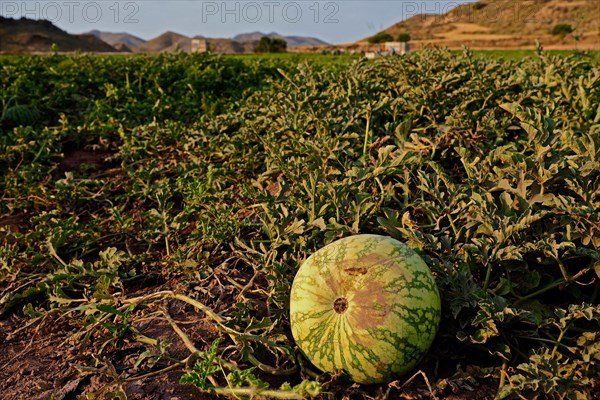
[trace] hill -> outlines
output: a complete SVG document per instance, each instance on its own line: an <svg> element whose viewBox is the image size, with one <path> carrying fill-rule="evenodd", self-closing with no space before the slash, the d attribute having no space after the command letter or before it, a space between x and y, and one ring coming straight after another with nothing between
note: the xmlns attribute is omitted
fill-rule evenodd
<svg viewBox="0 0 600 400"><path fill-rule="evenodd" d="M97 30L93 30L88 33L98 38L114 47L119 48L116 46L124 46L129 49L134 49L139 47L148 41L134 35L124 32L116 33L108 32L104 32Z"/></svg>
<svg viewBox="0 0 600 400"><path fill-rule="evenodd" d="M284 36L284 38L288 44L288 48L294 48L302 46L318 46L329 45L329 43L317 38L312 37L296 36Z"/></svg>
<svg viewBox="0 0 600 400"><path fill-rule="evenodd" d="M261 32L255 31L255 32L240 34L236 36L232 39L239 42L252 41L258 41L265 36L271 38L280 38L286 41L288 48L293 48L303 46L311 46L328 45L328 43L321 40L317 38L312 37L298 36L285 36L274 32L267 34Z"/></svg>
<svg viewBox="0 0 600 400"><path fill-rule="evenodd" d="M209 49L213 52L221 54L242 54L253 53L259 41L251 40L240 41L224 38L208 38L207 42Z"/></svg>
<svg viewBox="0 0 600 400"><path fill-rule="evenodd" d="M131 49L135 52L155 53L162 52L173 52L178 51L191 52L191 43L192 39L205 39L209 48L212 52L223 54L232 54L249 53L253 52L257 42L253 40L239 41L226 38L206 38L202 36L196 36L192 38L173 32L166 32L136 48Z"/></svg>
<svg viewBox="0 0 600 400"><path fill-rule="evenodd" d="M179 49L189 52L191 49L190 38L188 37L174 32L168 31L155 38L144 43L140 46L134 49L137 52L145 52L149 53L160 52L172 52Z"/></svg>
<svg viewBox="0 0 600 400"><path fill-rule="evenodd" d="M396 37L399 33L409 33L412 39L421 44L428 43L435 43L451 46L466 44L475 47L520 47L535 46L536 40L552 47L571 47L576 46L600 49L600 2L596 0L481 0L474 3L461 5L444 14L419 14L395 24L384 31ZM562 37L558 35L552 35L552 28L559 24L568 24L574 28L573 34Z"/></svg>
<svg viewBox="0 0 600 400"><path fill-rule="evenodd" d="M57 45L59 50L69 52L78 50L88 52L117 52L118 50L94 36L95 35L85 34L77 35L68 33L55 26L51 22L44 20L33 20L24 18L18 19L5 18L0 16L0 53L21 53L44 52L52 51L53 44Z"/></svg>

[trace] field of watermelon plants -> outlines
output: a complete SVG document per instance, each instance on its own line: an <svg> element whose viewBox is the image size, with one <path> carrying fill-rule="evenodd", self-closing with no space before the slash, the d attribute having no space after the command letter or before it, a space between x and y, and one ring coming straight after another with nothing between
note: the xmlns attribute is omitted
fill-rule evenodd
<svg viewBox="0 0 600 400"><path fill-rule="evenodd" d="M429 49L403 57L330 63L300 58L232 58L209 55L0 57L0 393L7 399L190 399L234 398L453 399L600 399L600 71L598 60L582 54L554 55L543 52L517 60ZM442 318L432 347L416 368L391 383L356 385L341 373L323 374L310 364L295 344L290 327L290 287L300 264L316 251L337 239L361 233L385 235L402 241L418 253L432 271L441 296Z"/></svg>

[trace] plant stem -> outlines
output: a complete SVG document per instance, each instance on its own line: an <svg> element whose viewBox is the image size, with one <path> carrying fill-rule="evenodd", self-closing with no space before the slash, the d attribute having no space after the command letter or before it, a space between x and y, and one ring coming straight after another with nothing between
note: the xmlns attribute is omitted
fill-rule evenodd
<svg viewBox="0 0 600 400"><path fill-rule="evenodd" d="M564 329L562 329L558 337L554 347L551 354L551 358L554 358L555 355L559 345L561 345L561 343L560 343L564 335L568 330L569 329L571 324L572 324L572 321L566 325Z"/></svg>
<svg viewBox="0 0 600 400"><path fill-rule="evenodd" d="M363 148L363 157L366 162L367 156L367 149L369 141L370 135L370 127L371 113L370 108L367 113L366 127L365 134L365 138Z"/></svg>
<svg viewBox="0 0 600 400"><path fill-rule="evenodd" d="M238 396L250 398L262 397L262 398L285 399L297 399L301 400L305 398L303 395L292 391L270 390L262 390L258 388L251 387L247 388L231 388L219 387L210 389L210 392L218 394L237 397Z"/></svg>
<svg viewBox="0 0 600 400"><path fill-rule="evenodd" d="M158 340L148 337L140 333L136 328L132 327L130 327L130 328L132 332L132 337L135 341L153 346L155 346L158 344Z"/></svg>
<svg viewBox="0 0 600 400"><path fill-rule="evenodd" d="M600 282L596 283L590 302L591 304L595 304L599 294L600 294Z"/></svg>
<svg viewBox="0 0 600 400"><path fill-rule="evenodd" d="M485 279L483 289L486 290L487 290L491 276L492 264L488 262Z"/></svg>
<svg viewBox="0 0 600 400"><path fill-rule="evenodd" d="M202 311L220 325L224 324L226 322L225 319L216 313L210 308L199 302L187 296L177 294L171 291L159 291L149 295L132 298L123 300L123 303L127 304L148 302L149 301L166 299L167 298L171 298L183 301L189 304ZM227 328L229 330L231 329Z"/></svg>
<svg viewBox="0 0 600 400"><path fill-rule="evenodd" d="M246 357L249 362L261 370L270 374L277 376L289 376L293 374L297 371L298 367L297 365L287 369L282 369L273 367L264 363L259 360L252 354L248 354Z"/></svg>
<svg viewBox="0 0 600 400"><path fill-rule="evenodd" d="M498 387L498 391L499 393L505 383L505 380L508 375L507 372L508 363L506 362L504 362L500 371L500 378Z"/></svg>
<svg viewBox="0 0 600 400"><path fill-rule="evenodd" d="M160 375L166 372L173 370L186 364L186 363L191 356L187 358L162 369L145 374L136 376L132 376L127 378L122 379L121 382L125 383L132 382Z"/></svg>
<svg viewBox="0 0 600 400"><path fill-rule="evenodd" d="M518 335L519 336L515 336L516 338L532 340L552 344L556 346L561 346L567 348L568 348L568 346L559 342L561 338L559 335L559 339L555 340L556 339L548 339L537 337L530 337Z"/></svg>
<svg viewBox="0 0 600 400"><path fill-rule="evenodd" d="M175 332L181 339L186 347L192 354L192 355L201 354L202 352L198 350L186 334L180 328L166 311L163 311L163 314Z"/></svg>
<svg viewBox="0 0 600 400"><path fill-rule="evenodd" d="M514 303L514 305L518 305L524 301L528 300L555 288L563 284L567 283L564 277L549 284L543 288L535 292L529 294L518 299ZM590 270L590 268L586 268L569 278L570 282L575 280L582 276Z"/></svg>
<svg viewBox="0 0 600 400"><path fill-rule="evenodd" d="M565 283L564 277L551 283L543 288L539 290L522 297L516 300L514 304L517 305L523 302L524 301L537 297L537 296L557 287Z"/></svg>
<svg viewBox="0 0 600 400"><path fill-rule="evenodd" d="M426 374L421 370L419 370L412 376L401 385L400 388L404 388L406 386L418 376L421 375L423 378L430 392L431 396L432 399L437 400L438 400L438 398L434 393L431 386L428 378Z"/></svg>

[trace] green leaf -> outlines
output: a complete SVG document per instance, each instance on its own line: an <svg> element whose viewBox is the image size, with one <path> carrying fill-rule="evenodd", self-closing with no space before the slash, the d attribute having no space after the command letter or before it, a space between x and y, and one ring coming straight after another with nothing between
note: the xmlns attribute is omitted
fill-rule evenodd
<svg viewBox="0 0 600 400"><path fill-rule="evenodd" d="M491 290L497 295L502 296L506 295L511 292L512 286L508 279L501 277L496 287Z"/></svg>
<svg viewBox="0 0 600 400"><path fill-rule="evenodd" d="M195 386L202 390L208 390L214 387L209 381L208 377L221 370L221 368L218 364L217 356L217 352L220 341L220 339L216 339L211 345L209 349L200 355L198 360L195 362L194 369L182 375L180 379L180 384L190 384Z"/></svg>
<svg viewBox="0 0 600 400"><path fill-rule="evenodd" d="M103 304L96 304L96 308L101 311L104 312L120 316L124 316L124 313L117 309L109 305Z"/></svg>

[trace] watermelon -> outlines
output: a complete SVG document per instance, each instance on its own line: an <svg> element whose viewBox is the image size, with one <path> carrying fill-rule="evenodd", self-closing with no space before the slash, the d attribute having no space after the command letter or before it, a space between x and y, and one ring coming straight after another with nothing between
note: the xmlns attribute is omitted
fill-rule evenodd
<svg viewBox="0 0 600 400"><path fill-rule="evenodd" d="M361 234L340 239L316 251L300 267L293 281L290 300L290 320L293 337L305 356L320 370L331 373L342 372L355 382L368 384L388 382L410 371L422 358L429 348L436 334L441 314L441 303L439 293L433 277L425 262L412 250L404 244L392 238L373 234Z"/></svg>

